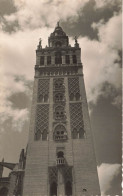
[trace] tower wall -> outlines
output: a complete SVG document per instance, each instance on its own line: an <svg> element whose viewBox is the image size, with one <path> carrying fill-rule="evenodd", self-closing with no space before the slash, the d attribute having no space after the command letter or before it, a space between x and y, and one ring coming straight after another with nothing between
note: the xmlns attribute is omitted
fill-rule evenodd
<svg viewBox="0 0 123 196"><path fill-rule="evenodd" d="M25 174L23 196L36 196L71 195L75 196L82 195L100 195L99 183L98 179L93 142L93 136L91 130L88 109L81 62L80 55L81 57L81 51L76 39L75 41L75 46L71 47L68 42L68 38L59 25L49 37L49 47L42 49L40 41L36 54L35 78L34 82L32 108L30 122L29 138L27 152L27 156Z"/></svg>

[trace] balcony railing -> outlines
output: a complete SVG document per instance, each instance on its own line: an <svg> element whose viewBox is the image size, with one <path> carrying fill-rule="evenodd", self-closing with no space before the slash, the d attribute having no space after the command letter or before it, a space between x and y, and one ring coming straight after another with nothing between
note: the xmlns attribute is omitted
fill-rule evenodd
<svg viewBox="0 0 123 196"><path fill-rule="evenodd" d="M67 140L67 135L55 135L54 139L56 140L54 141L62 141Z"/></svg>
<svg viewBox="0 0 123 196"><path fill-rule="evenodd" d="M65 164L65 160L62 156L62 158L57 158L57 165L59 165L60 166Z"/></svg>

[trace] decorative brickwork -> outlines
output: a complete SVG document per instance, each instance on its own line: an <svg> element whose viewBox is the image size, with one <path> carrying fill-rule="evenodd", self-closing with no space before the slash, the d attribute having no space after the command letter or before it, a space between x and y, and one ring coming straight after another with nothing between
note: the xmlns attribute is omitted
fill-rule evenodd
<svg viewBox="0 0 123 196"><path fill-rule="evenodd" d="M58 178L58 168L56 167L49 167L49 181L50 185L52 182L56 182L57 184Z"/></svg>
<svg viewBox="0 0 123 196"><path fill-rule="evenodd" d="M79 138L83 138L84 136L84 126L83 121L82 108L82 104L80 103L70 103L70 115L71 121L72 137L73 139L77 139L79 136Z"/></svg>
<svg viewBox="0 0 123 196"><path fill-rule="evenodd" d="M69 95L70 102L71 101L76 100L80 100L80 95L79 82L79 78L77 77L73 77L75 78L69 78L68 81Z"/></svg>
<svg viewBox="0 0 123 196"><path fill-rule="evenodd" d="M41 134L43 137L42 139L46 140L46 131L48 134L48 130L49 114L49 106L48 104L46 105L37 105L37 109L36 120L36 124L35 131L36 129L35 134L35 139L38 140L41 138Z"/></svg>
<svg viewBox="0 0 123 196"><path fill-rule="evenodd" d="M73 179L72 178L72 167L68 166L66 166L63 168L64 180L65 182L70 181L71 183Z"/></svg>
<svg viewBox="0 0 123 196"><path fill-rule="evenodd" d="M54 85L53 83L54 87L54 90L57 91L64 91L65 87L64 89L64 79L62 78L58 78L60 79L54 79L53 81Z"/></svg>
<svg viewBox="0 0 123 196"><path fill-rule="evenodd" d="M38 102L47 102L49 97L49 79L39 79L38 84Z"/></svg>
<svg viewBox="0 0 123 196"><path fill-rule="evenodd" d="M66 129L63 125L59 124L55 127L54 134L54 140L57 141L63 141L67 139L67 133Z"/></svg>

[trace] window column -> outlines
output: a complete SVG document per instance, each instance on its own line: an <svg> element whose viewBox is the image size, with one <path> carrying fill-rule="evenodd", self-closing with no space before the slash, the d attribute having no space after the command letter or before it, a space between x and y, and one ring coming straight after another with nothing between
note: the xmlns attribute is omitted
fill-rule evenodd
<svg viewBox="0 0 123 196"><path fill-rule="evenodd" d="M47 56L44 56L44 65L47 65Z"/></svg>
<svg viewBox="0 0 123 196"><path fill-rule="evenodd" d="M51 57L51 64L54 65L55 63L55 57L54 53Z"/></svg>
<svg viewBox="0 0 123 196"><path fill-rule="evenodd" d="M62 64L65 64L65 56L63 54L62 59Z"/></svg>
<svg viewBox="0 0 123 196"><path fill-rule="evenodd" d="M73 64L73 59L71 53L70 56L70 64Z"/></svg>

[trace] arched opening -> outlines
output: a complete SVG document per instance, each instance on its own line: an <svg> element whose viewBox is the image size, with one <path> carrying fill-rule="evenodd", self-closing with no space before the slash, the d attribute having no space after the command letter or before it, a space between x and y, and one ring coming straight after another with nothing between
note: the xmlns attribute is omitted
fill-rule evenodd
<svg viewBox="0 0 123 196"><path fill-rule="evenodd" d="M68 55L65 56L66 60L66 63L69 64L70 64L70 56Z"/></svg>
<svg viewBox="0 0 123 196"><path fill-rule="evenodd" d="M44 56L41 56L40 59L40 65L44 65Z"/></svg>
<svg viewBox="0 0 123 196"><path fill-rule="evenodd" d="M63 81L61 80L56 80L54 85L55 89L56 90L60 89L64 87L63 85Z"/></svg>
<svg viewBox="0 0 123 196"><path fill-rule="evenodd" d="M55 182L53 182L50 187L50 196L57 196L57 183Z"/></svg>
<svg viewBox="0 0 123 196"><path fill-rule="evenodd" d="M57 154L57 158L64 158L64 153L61 151L60 150Z"/></svg>
<svg viewBox="0 0 123 196"><path fill-rule="evenodd" d="M68 181L65 186L65 195L68 196L72 196L72 185L70 181Z"/></svg>
<svg viewBox="0 0 123 196"><path fill-rule="evenodd" d="M70 101L73 101L74 99L74 94L72 92L70 95Z"/></svg>
<svg viewBox="0 0 123 196"><path fill-rule="evenodd" d="M55 64L62 64L62 57L60 52L57 52L55 55Z"/></svg>
<svg viewBox="0 0 123 196"><path fill-rule="evenodd" d="M55 95L55 102L63 101L64 97L63 94L59 93Z"/></svg>
<svg viewBox="0 0 123 196"><path fill-rule="evenodd" d="M65 115L64 114L64 107L63 106L59 106L55 108L55 119L64 119Z"/></svg>
<svg viewBox="0 0 123 196"><path fill-rule="evenodd" d="M38 130L37 131L35 134L35 138L36 140L40 140L41 136L41 132L42 131Z"/></svg>
<svg viewBox="0 0 123 196"><path fill-rule="evenodd" d="M72 133L72 137L73 139L77 139L78 137L77 129L73 129Z"/></svg>
<svg viewBox="0 0 123 196"><path fill-rule="evenodd" d="M48 95L46 93L44 96L44 102L47 102L48 100Z"/></svg>
<svg viewBox="0 0 123 196"><path fill-rule="evenodd" d="M63 125L59 125L55 128L54 135L54 139L57 140L66 140L67 138L67 133L65 127Z"/></svg>
<svg viewBox="0 0 123 196"><path fill-rule="evenodd" d="M47 140L47 130L45 129L42 134L42 140Z"/></svg>
<svg viewBox="0 0 123 196"><path fill-rule="evenodd" d="M47 56L47 65L51 64L51 56Z"/></svg>
<svg viewBox="0 0 123 196"><path fill-rule="evenodd" d="M80 94L78 93L76 93L76 100L79 101L80 99Z"/></svg>
<svg viewBox="0 0 123 196"><path fill-rule="evenodd" d="M74 55L72 56L73 60L73 64L74 62L76 65L77 61L76 55Z"/></svg>
<svg viewBox="0 0 123 196"><path fill-rule="evenodd" d="M85 134L84 128L80 128L79 131L79 138L84 138Z"/></svg>
<svg viewBox="0 0 123 196"><path fill-rule="evenodd" d="M41 93L38 98L38 102L43 102L43 95Z"/></svg>
<svg viewBox="0 0 123 196"><path fill-rule="evenodd" d="M5 187L4 187L0 189L0 196L7 196L8 192L8 189Z"/></svg>

